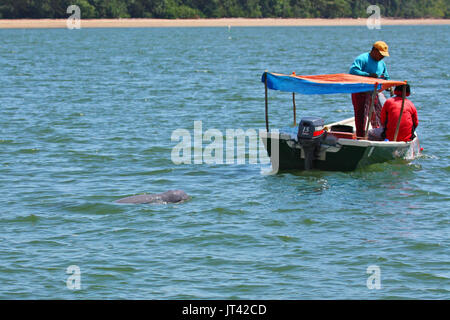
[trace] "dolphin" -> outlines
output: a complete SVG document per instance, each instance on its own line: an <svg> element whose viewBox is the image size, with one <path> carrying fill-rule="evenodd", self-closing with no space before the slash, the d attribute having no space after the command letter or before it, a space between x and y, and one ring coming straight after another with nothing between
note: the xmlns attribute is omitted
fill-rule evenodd
<svg viewBox="0 0 450 320"><path fill-rule="evenodd" d="M171 190L158 194L149 194L137 195L123 198L114 202L119 203L141 204L156 203L160 203L164 204L169 203L179 203L189 199L189 196L182 190Z"/></svg>

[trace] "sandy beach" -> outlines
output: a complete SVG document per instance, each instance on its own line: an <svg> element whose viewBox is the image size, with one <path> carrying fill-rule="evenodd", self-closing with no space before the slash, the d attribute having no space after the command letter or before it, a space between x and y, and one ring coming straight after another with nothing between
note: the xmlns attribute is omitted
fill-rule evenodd
<svg viewBox="0 0 450 320"><path fill-rule="evenodd" d="M224 18L222 19L122 19L81 19L81 28L111 28L168 27L231 27L244 26L248 27L257 26L366 26L367 18L351 19L352 18L337 19L288 19L274 18L260 19L238 18ZM6 29L15 28L21 29L26 28L67 28L67 19L20 19L16 20L0 19L0 28ZM446 25L450 24L450 19L395 19L381 18L381 26L386 25Z"/></svg>

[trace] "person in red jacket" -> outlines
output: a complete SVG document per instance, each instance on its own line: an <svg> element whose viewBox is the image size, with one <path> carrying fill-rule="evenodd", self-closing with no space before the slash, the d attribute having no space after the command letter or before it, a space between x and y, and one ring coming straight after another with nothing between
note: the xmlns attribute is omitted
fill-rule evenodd
<svg viewBox="0 0 450 320"><path fill-rule="evenodd" d="M382 127L371 130L369 135L371 136L370 140L380 140L387 139L390 141L394 141L395 132L400 114L402 103L402 97L403 85L396 87L394 91L395 96L389 99L385 102L381 111L380 120ZM411 141L415 136L414 132L418 125L418 118L417 111L413 103L409 99L405 98L404 108L398 133L397 141ZM406 96L410 96L410 87L407 83L406 88Z"/></svg>

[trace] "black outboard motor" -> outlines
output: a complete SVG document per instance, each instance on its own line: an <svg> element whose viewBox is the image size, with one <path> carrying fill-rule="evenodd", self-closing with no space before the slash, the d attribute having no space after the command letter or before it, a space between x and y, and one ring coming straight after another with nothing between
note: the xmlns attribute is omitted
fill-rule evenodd
<svg viewBox="0 0 450 320"><path fill-rule="evenodd" d="M326 138L326 133L324 130L324 123L323 119L315 117L304 117L300 122L297 136L299 143L303 149L305 157L305 170L309 170L313 168L313 160L317 158L320 148L322 141Z"/></svg>

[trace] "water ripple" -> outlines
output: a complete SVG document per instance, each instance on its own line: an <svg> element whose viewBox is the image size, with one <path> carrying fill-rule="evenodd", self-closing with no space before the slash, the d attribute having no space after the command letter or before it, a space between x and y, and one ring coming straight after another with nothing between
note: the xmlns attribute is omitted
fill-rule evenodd
<svg viewBox="0 0 450 320"><path fill-rule="evenodd" d="M0 62L4 86L0 87L0 206L0 299L363 299L449 299L448 249L449 209L449 137L446 120L449 66L441 61L450 48L440 35L448 34L449 26L385 26L369 32L366 27L232 28L85 29L70 32L70 42L67 30L0 30ZM387 63L391 77L410 81L419 115L419 136L425 153L411 163L393 161L350 172L289 172L274 176L261 174L261 164L174 164L171 158L173 130L186 129L194 142L194 121L202 121L203 133L208 129L264 129L264 88L259 78L264 70L310 74L347 72L353 58L370 48L370 43L381 38L389 43L392 54ZM315 114L328 122L354 115L349 95L318 96L306 95L298 98L297 119ZM120 205L113 202L128 195L163 192L170 189L184 189L192 199L182 204L156 205ZM292 97L281 92L269 92L270 125L274 128L286 127L292 120ZM80 266L83 289L74 292L66 287L68 265ZM366 287L368 265L380 266L383 289L374 291ZM430 49L412 56L408 49L419 45ZM331 51L334 63L328 63Z"/></svg>

